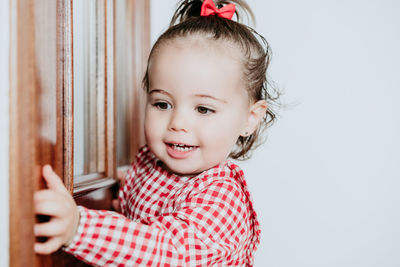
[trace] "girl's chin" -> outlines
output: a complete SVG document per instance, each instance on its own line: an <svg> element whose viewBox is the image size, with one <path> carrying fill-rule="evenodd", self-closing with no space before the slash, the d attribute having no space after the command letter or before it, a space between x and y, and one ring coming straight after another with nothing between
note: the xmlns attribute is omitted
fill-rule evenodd
<svg viewBox="0 0 400 267"><path fill-rule="evenodd" d="M171 173L181 176L185 176L192 177L197 175L203 172L195 169L188 169L187 166L189 164L186 164L186 166L178 166L175 164L171 164L171 166L168 166L168 165L164 163L163 166L164 169Z"/></svg>

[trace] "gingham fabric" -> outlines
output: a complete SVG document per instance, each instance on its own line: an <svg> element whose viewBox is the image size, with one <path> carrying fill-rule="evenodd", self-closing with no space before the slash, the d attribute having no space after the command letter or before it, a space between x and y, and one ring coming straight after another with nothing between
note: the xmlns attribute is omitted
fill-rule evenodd
<svg viewBox="0 0 400 267"><path fill-rule="evenodd" d="M140 151L135 162L129 170L125 184L120 190L119 195L122 214L110 211L91 210L79 205L80 222L77 232L71 244L63 250L92 265L99 266L253 266L254 252L259 242L259 225L245 181L242 170L229 160L194 177L183 177L172 174L160 167L160 163L145 145Z"/></svg>

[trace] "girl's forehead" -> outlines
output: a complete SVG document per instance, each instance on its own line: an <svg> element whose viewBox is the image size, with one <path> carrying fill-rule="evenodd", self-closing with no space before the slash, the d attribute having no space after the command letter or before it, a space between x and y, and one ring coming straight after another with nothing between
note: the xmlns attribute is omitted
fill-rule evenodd
<svg viewBox="0 0 400 267"><path fill-rule="evenodd" d="M229 57L236 60L241 61L243 56L241 50L238 45L231 41L223 39L216 39L206 36L202 36L197 34L183 37L179 37L172 39L164 41L161 45L160 49L167 48L175 48L180 50L187 49L193 50L193 52L207 53L211 52L215 55L223 57Z"/></svg>
<svg viewBox="0 0 400 267"><path fill-rule="evenodd" d="M158 47L157 53L153 55L149 69L149 79L150 87L169 90L181 91L187 93L194 91L200 91L207 95L214 94L219 96L232 95L237 91L241 94L246 93L243 76L243 64L239 57L235 52L237 48L230 46L227 42L213 41L208 41L203 39L189 38L181 38L172 40L164 43Z"/></svg>
<svg viewBox="0 0 400 267"><path fill-rule="evenodd" d="M231 74L242 79L244 74L243 71L244 69L243 62L238 54L237 48L226 42L211 40L204 40L204 38L182 38L171 40L162 44L154 55L149 66L149 73L153 74L154 71L159 74L169 74L165 76L170 76L170 72L174 73L181 73L189 71L191 75L194 70L196 73L196 77L206 73L213 74L216 72L220 73L221 72L227 75Z"/></svg>

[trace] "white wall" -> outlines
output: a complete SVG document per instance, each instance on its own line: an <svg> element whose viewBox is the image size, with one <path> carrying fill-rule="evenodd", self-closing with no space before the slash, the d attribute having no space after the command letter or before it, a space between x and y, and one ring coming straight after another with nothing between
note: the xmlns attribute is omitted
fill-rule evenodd
<svg viewBox="0 0 400 267"><path fill-rule="evenodd" d="M346 1L290 0L274 0L264 1L248 0L256 15L257 21L256 29L265 36L272 46L273 56L270 72L272 78L285 93L282 101L291 107L280 111L279 121L270 129L268 142L257 151L253 158L242 165L245 171L262 227L262 241L255 260L255 266L284 267L338 267L391 267L400 266L400 138L400 76L400 2L393 0ZM152 18L152 41L167 26L176 0L153 0L151 4Z"/></svg>
<svg viewBox="0 0 400 267"><path fill-rule="evenodd" d="M9 266L9 191L9 157L9 112L8 108L9 92L9 31L9 1L0 1L0 71L0 139L0 219L0 266Z"/></svg>

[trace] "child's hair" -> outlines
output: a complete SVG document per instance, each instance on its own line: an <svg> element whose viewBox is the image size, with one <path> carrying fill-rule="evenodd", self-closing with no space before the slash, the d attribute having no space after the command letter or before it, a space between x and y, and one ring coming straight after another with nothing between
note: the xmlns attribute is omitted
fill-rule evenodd
<svg viewBox="0 0 400 267"><path fill-rule="evenodd" d="M236 143L236 148L231 152L230 157L234 159L248 159L251 155L252 150L262 143L261 133L275 121L276 117L275 113L271 108L275 103L279 96L279 92L271 86L266 74L271 56L270 48L266 40L252 28L240 23L240 17L243 13L249 15L254 22L254 16L248 5L243 0L231 0L227 1L215 0L214 2L218 8L230 3L234 3L236 7L235 13L237 22L236 21L223 18L213 15L209 16L200 16L200 12L203 0L181 0L173 16L169 27L158 39L152 48L148 61L147 69L143 81L144 90L148 91L149 87L149 66L152 57L162 45L162 44L177 38L182 38L190 36L200 36L206 39L214 41L223 41L234 45L240 49L243 53L243 57L244 77L247 79L246 83L249 96L253 101L266 100L268 107L260 126L254 133L246 137L240 136Z"/></svg>

